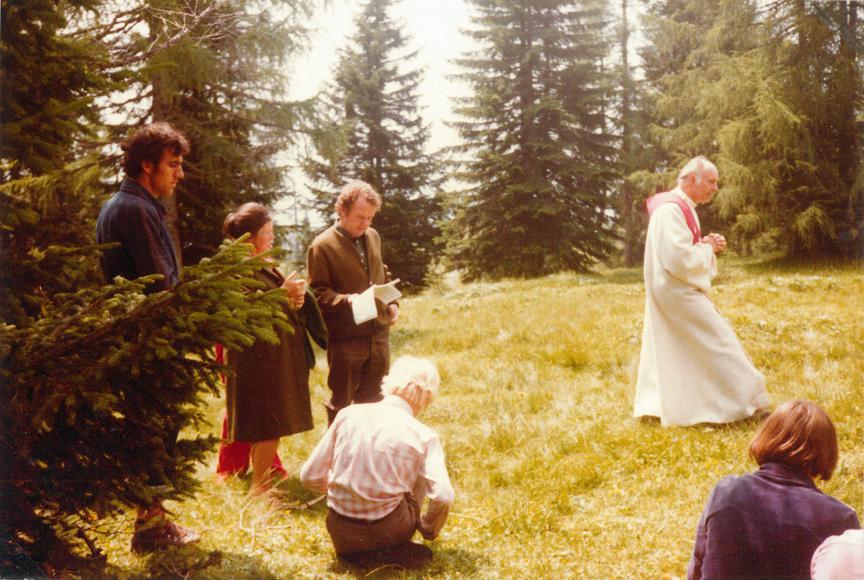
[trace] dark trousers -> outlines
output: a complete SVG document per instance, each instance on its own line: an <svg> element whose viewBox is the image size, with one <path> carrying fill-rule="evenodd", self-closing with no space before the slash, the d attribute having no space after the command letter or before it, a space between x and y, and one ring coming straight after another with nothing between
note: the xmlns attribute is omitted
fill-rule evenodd
<svg viewBox="0 0 864 580"><path fill-rule="evenodd" d="M420 507L411 494L406 493L397 508L382 519L370 521L346 517L328 508L326 526L338 557L372 552L401 545L410 541L419 523Z"/></svg>
<svg viewBox="0 0 864 580"><path fill-rule="evenodd" d="M379 401L381 397L381 382L389 369L389 332L385 330L364 338L343 340L331 339L328 345L327 354L329 368L328 385L331 391L331 399L327 406L329 423L331 423L338 411L354 402L362 403Z"/></svg>
<svg viewBox="0 0 864 580"><path fill-rule="evenodd" d="M165 428L162 438L162 444L166 454L170 457L173 456L179 434L179 428L172 425ZM163 474L154 470L149 475L147 482L147 486L157 487L170 484Z"/></svg>

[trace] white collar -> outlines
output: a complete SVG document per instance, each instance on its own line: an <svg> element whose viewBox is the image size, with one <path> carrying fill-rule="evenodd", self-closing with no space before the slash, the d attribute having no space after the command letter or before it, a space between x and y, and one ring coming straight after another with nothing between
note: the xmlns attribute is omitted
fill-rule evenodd
<svg viewBox="0 0 864 580"><path fill-rule="evenodd" d="M677 186L671 191L684 200L692 210L696 210L697 205L696 202L691 199L680 187L681 186Z"/></svg>
<svg viewBox="0 0 864 580"><path fill-rule="evenodd" d="M382 402L387 403L400 408L406 411L412 416L414 416L413 410L410 404L405 400L401 397L397 395L386 395L382 401Z"/></svg>

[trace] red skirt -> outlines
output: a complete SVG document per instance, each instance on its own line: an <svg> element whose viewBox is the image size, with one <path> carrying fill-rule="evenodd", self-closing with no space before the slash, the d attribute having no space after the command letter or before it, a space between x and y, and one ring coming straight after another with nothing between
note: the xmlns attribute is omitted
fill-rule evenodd
<svg viewBox="0 0 864 580"><path fill-rule="evenodd" d="M227 412L223 418L222 433L222 441L219 446L217 467L216 471L218 475L225 477L233 475L244 475L248 469L249 465L249 457L251 449L251 442L240 441L230 442L227 441L228 432L227 417ZM287 472L284 468L278 453L276 453L271 464L271 469L283 476L288 476Z"/></svg>

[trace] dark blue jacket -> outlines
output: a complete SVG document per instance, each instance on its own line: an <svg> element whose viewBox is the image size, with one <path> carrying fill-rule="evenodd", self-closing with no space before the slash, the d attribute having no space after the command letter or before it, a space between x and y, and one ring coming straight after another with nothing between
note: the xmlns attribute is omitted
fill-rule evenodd
<svg viewBox="0 0 864 580"><path fill-rule="evenodd" d="M792 467L776 463L766 463L756 472L739 477L729 476L720 481L711 494L698 526L695 547L688 571L688 579L751 578L796 578L809 579L810 561L815 550L827 537L860 527L856 514L849 506L821 492L807 475Z"/></svg>
<svg viewBox="0 0 864 580"><path fill-rule="evenodd" d="M98 243L120 242L121 247L105 250L101 258L102 271L108 284L117 276L131 280L150 274L162 274L164 278L149 286L146 291L150 293L172 287L179 281L179 267L173 244L165 220L166 210L147 190L131 178L125 178L119 189L102 207L98 217L96 234Z"/></svg>

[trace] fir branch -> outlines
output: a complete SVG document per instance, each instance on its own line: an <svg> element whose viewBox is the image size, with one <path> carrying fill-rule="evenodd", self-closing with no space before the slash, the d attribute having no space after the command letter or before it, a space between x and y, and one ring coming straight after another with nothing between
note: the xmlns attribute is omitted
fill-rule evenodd
<svg viewBox="0 0 864 580"><path fill-rule="evenodd" d="M225 25L240 17L243 13L237 10L226 13L220 11L231 6L231 2L227 0L217 0L199 13L164 10L152 10L156 17L163 23L166 30L176 28L177 32L167 39L157 36L143 52L134 46L126 46L114 47L110 61L110 69L119 69L149 61L152 57L173 47L188 39L192 39L196 42L217 41L224 38L227 33ZM212 22L217 13L219 13L218 21L221 25L209 30L201 30L205 25Z"/></svg>

